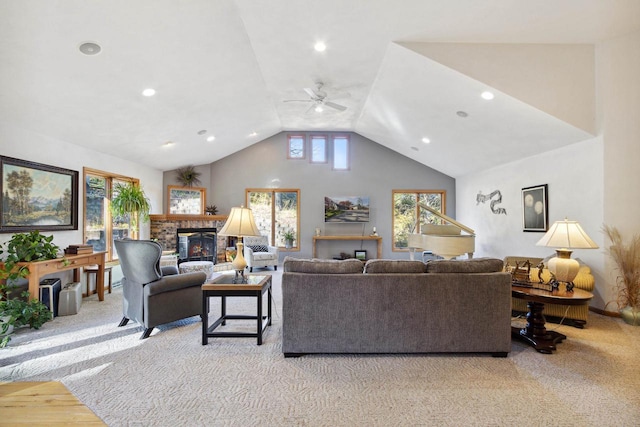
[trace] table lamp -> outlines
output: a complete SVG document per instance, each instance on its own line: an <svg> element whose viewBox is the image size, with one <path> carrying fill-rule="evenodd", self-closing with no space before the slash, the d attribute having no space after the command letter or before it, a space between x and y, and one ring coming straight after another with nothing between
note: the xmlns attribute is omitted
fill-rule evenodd
<svg viewBox="0 0 640 427"><path fill-rule="evenodd" d="M565 283L568 292L572 291L573 287L573 282L580 268L579 262L571 258L572 249L594 249L598 248L597 244L590 238L582 228L577 221L570 221L565 218L563 221L556 221L542 238L538 241L536 245L556 248L556 256L550 259L547 266L549 270L554 276L556 281Z"/></svg>
<svg viewBox="0 0 640 427"><path fill-rule="evenodd" d="M251 209L242 206L232 208L227 220L218 234L221 236L235 236L239 238L236 246L237 250L237 254L232 263L235 273L234 283L246 283L246 279L244 273L247 263L243 255L243 246L242 238L245 236L259 236L261 235L255 223Z"/></svg>

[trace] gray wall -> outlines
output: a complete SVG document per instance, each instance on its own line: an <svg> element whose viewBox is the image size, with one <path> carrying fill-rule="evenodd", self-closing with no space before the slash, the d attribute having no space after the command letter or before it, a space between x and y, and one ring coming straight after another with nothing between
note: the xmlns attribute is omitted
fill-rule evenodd
<svg viewBox="0 0 640 427"><path fill-rule="evenodd" d="M220 214L228 214L231 208L245 203L245 188L300 188L300 251L290 253L297 257L312 257L312 237L316 227L321 228L323 235L355 235L370 234L374 225L383 240L383 258L409 258L407 253L391 251L392 189L429 189L446 191L446 214L455 218L455 180L450 177L403 156L355 133L349 133L351 142L351 167L349 171L333 171L330 164L310 164L308 157L303 160L287 160L287 132L283 132L210 164L210 182L207 188L207 203L218 205ZM370 196L370 222L366 224L324 224L324 196L342 196ZM318 246L318 256L327 257L337 255L342 251L353 254L353 249L360 249L360 242L321 242ZM367 250L369 254L375 254L375 242L365 242L362 248ZM169 171L165 173L165 185L171 181L176 172ZM339 133L321 132L330 136ZM333 158L329 144L329 159Z"/></svg>

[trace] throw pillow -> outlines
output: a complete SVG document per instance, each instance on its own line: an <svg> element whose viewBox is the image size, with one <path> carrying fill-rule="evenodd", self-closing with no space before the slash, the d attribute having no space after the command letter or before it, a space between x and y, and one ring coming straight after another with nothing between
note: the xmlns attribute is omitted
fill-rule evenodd
<svg viewBox="0 0 640 427"><path fill-rule="evenodd" d="M249 248L252 249L253 252L268 252L268 247L263 245L250 245Z"/></svg>

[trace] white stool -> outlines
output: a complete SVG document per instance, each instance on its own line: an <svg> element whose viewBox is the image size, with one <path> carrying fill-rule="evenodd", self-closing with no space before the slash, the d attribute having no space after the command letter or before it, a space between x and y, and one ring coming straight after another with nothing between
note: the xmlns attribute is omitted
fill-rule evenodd
<svg viewBox="0 0 640 427"><path fill-rule="evenodd" d="M181 274L184 273L197 272L201 271L205 273L209 281L213 276L214 270L214 266L213 262L209 261L189 261L179 264L179 271Z"/></svg>

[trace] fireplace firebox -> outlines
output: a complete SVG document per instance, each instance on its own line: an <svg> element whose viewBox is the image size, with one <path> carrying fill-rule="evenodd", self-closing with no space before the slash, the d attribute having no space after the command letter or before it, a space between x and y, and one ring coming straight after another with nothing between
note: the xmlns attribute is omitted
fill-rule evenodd
<svg viewBox="0 0 640 427"><path fill-rule="evenodd" d="M215 265L217 257L217 240L216 228L177 228L177 241L178 263L189 261L212 261Z"/></svg>

